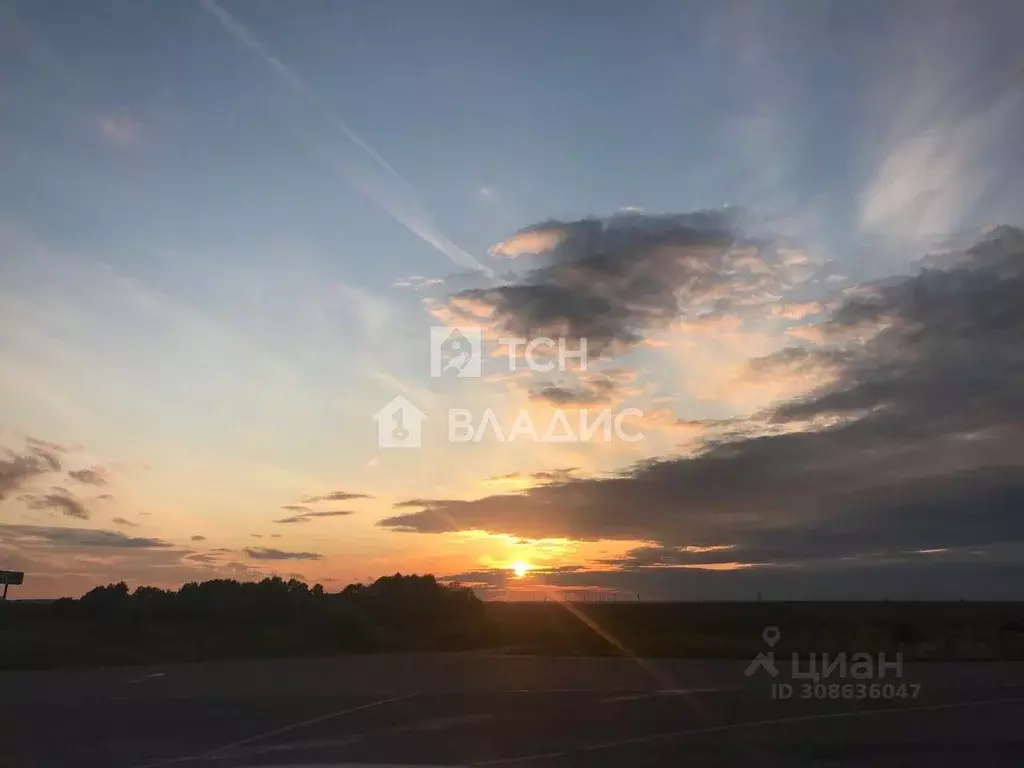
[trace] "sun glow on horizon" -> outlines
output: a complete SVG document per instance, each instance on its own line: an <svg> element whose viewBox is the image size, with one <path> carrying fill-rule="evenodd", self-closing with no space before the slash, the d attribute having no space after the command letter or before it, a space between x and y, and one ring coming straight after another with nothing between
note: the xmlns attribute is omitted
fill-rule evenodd
<svg viewBox="0 0 1024 768"><path fill-rule="evenodd" d="M533 569L533 566L525 561L520 560L515 562L510 566L516 577L517 578L523 578L529 571Z"/></svg>

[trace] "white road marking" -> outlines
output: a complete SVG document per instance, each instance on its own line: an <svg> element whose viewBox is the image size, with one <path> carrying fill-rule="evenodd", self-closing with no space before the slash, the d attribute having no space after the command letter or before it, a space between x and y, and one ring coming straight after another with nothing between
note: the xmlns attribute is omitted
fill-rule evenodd
<svg viewBox="0 0 1024 768"><path fill-rule="evenodd" d="M1014 703L1024 703L1024 698L1005 698L998 699L907 707L828 713L735 723L689 729L678 731L634 737L551 752L489 760L472 763L473 768L488 766L520 763L567 756L619 747L702 734L795 723L909 712L921 712Z"/></svg>
<svg viewBox="0 0 1024 768"><path fill-rule="evenodd" d="M166 673L162 672L156 672L134 680L129 681L128 684L136 684L140 683L157 678L166 676Z"/></svg>
<svg viewBox="0 0 1024 768"><path fill-rule="evenodd" d="M499 688L495 690L475 691L465 691L468 693L613 693L616 691L624 693L635 693L637 688L609 688L602 687L598 688Z"/></svg>
<svg viewBox="0 0 1024 768"><path fill-rule="evenodd" d="M479 691L482 693L596 693L602 690L607 690L607 688L499 688L498 690L490 691Z"/></svg>
<svg viewBox="0 0 1024 768"><path fill-rule="evenodd" d="M306 720L294 723L204 751L195 755L159 760L144 764L138 768L155 768L163 765L214 758L221 753L227 752L252 743L261 739L268 738L300 728L315 724L356 712L415 697L417 693L383 699L333 712Z"/></svg>
<svg viewBox="0 0 1024 768"><path fill-rule="evenodd" d="M373 708L398 701L411 699L419 694L414 693L406 695L380 700L334 712L285 726L266 732L213 749L203 754L210 754L229 751L256 741L275 736L300 728L315 724L356 712Z"/></svg>
<svg viewBox="0 0 1024 768"><path fill-rule="evenodd" d="M314 740L240 747L229 749L221 748L196 759L209 760L245 759L256 756L278 752L295 752L304 750L346 746L351 744L363 742L370 739L392 735L399 732L418 731L440 731L448 728L485 721L494 718L492 714L469 714L465 715L426 719L403 725L372 732L351 735L343 739L327 740Z"/></svg>
<svg viewBox="0 0 1024 768"><path fill-rule="evenodd" d="M465 767L454 765L400 764L359 763L304 764L298 765L276 765L272 766L266 765L254 766L251 768L463 768Z"/></svg>
<svg viewBox="0 0 1024 768"><path fill-rule="evenodd" d="M257 746L248 746L222 753L220 752L200 759L206 760L240 759L280 752L291 752L309 749L320 749L332 747L342 747L363 741L362 736L356 735L344 739L326 740L315 740L282 744L273 744Z"/></svg>
<svg viewBox="0 0 1024 768"><path fill-rule="evenodd" d="M494 714L484 713L470 714L435 718L420 721L412 723L406 726L402 726L400 730L429 731L437 731L446 729L452 727L482 722L494 718Z"/></svg>
<svg viewBox="0 0 1024 768"><path fill-rule="evenodd" d="M725 692L739 690L737 687L717 687L715 688L689 689L667 689L629 694L600 699L599 698L598 703L614 703L630 701L635 701L644 699L665 696L678 696L703 693Z"/></svg>

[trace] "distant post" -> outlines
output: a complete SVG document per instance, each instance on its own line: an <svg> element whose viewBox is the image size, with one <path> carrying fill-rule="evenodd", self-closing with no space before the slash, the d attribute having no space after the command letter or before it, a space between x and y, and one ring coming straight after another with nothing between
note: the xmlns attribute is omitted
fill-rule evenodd
<svg viewBox="0 0 1024 768"><path fill-rule="evenodd" d="M10 571L0 571L0 581L3 585L2 601L7 599L8 586L12 585L19 585L23 584L24 574L23 572Z"/></svg>

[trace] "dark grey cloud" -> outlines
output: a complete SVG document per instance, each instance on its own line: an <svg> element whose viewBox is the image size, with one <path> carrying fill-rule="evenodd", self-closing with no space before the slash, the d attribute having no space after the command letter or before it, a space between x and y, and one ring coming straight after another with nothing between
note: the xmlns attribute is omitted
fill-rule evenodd
<svg viewBox="0 0 1024 768"><path fill-rule="evenodd" d="M206 565L219 565L221 562L217 555L213 553L191 553L183 556L183 559L193 562L200 563Z"/></svg>
<svg viewBox="0 0 1024 768"><path fill-rule="evenodd" d="M263 571L259 568L245 563L231 561L223 564L222 568L235 576L245 578L258 578L265 575Z"/></svg>
<svg viewBox="0 0 1024 768"><path fill-rule="evenodd" d="M929 436L967 435L978 429L1019 429L1024 421L1024 358L1020 343L1024 336L1024 313L1019 293L1024 285L1024 248L1019 231L1005 229L969 251L963 264L944 270L930 269L913 278L873 285L873 295L855 297L842 305L826 325L828 333L841 337L851 329L884 325L884 329L862 346L837 343L811 354L827 362L841 356L841 375L835 384L780 408L775 415L779 421L797 421L825 415L856 415L871 408L874 412L867 420L890 439L919 440Z"/></svg>
<svg viewBox="0 0 1024 768"><path fill-rule="evenodd" d="M83 502L74 496L66 489L57 487L52 489L49 493L34 495L26 495L22 497L30 509L39 510L51 510L56 511L66 516L83 520L90 519L91 513Z"/></svg>
<svg viewBox="0 0 1024 768"><path fill-rule="evenodd" d="M302 499L302 504L311 504L328 501L344 501L362 499L369 499L374 497L366 494L343 491L340 490L321 495L308 496Z"/></svg>
<svg viewBox="0 0 1024 768"><path fill-rule="evenodd" d="M679 318L759 303L785 289L788 273L769 243L746 241L739 232L737 211L729 209L686 214L654 215L632 212L575 221L548 221L526 229L496 248L496 252L522 251L521 244L539 242L552 247L540 253L542 264L503 286L462 290L449 297L449 310L468 321L478 319L471 307L483 305L489 310L488 317L504 335L529 338L543 336L587 339L588 353L597 355L622 350L644 339L649 331L665 328Z"/></svg>
<svg viewBox="0 0 1024 768"><path fill-rule="evenodd" d="M489 478L493 481L529 479L542 483L554 483L568 481L574 473L578 471L578 467L568 467L566 468L558 468L550 470L544 470L526 474L526 473L515 472ZM413 504L413 506L421 506L418 504Z"/></svg>
<svg viewBox="0 0 1024 768"><path fill-rule="evenodd" d="M320 518L325 517L330 517L347 516L355 513L351 510L325 510L323 511L319 511L306 513L306 517Z"/></svg>
<svg viewBox="0 0 1024 768"><path fill-rule="evenodd" d="M26 525L0 525L0 540L18 544L42 544L59 547L147 549L168 548L173 545L161 540L152 538L130 537L119 532L102 530Z"/></svg>
<svg viewBox="0 0 1024 768"><path fill-rule="evenodd" d="M620 386L620 381L610 376L595 376L586 381L571 385L546 384L533 389L530 393L531 399L544 400L556 406L577 405L582 406L604 404L611 402Z"/></svg>
<svg viewBox="0 0 1024 768"><path fill-rule="evenodd" d="M586 569L581 565L562 565L560 566L535 566L530 572L531 575L540 574L556 574L573 573Z"/></svg>
<svg viewBox="0 0 1024 768"><path fill-rule="evenodd" d="M324 558L322 554L310 552L292 552L269 548L264 548L244 548L243 550L249 558L259 560L320 560Z"/></svg>
<svg viewBox="0 0 1024 768"><path fill-rule="evenodd" d="M190 538L191 541L196 542L205 541L206 537L202 535L192 535Z"/></svg>
<svg viewBox="0 0 1024 768"><path fill-rule="evenodd" d="M308 512L313 510L310 507L302 505L285 505L280 508L288 511L299 512Z"/></svg>
<svg viewBox="0 0 1024 768"><path fill-rule="evenodd" d="M806 564L868 556L898 556L918 550L953 548L990 552L1024 537L1024 359L1024 233L1004 228L971 250L958 263L881 283L848 295L821 328L826 343L814 348L793 348L753 366L823 368L834 374L827 384L766 414L767 421L791 430L766 434L756 425L709 440L694 457L652 459L611 477L581 478L469 501L414 499L395 506L398 513L379 523L394 530L426 532L477 529L531 538L562 537L653 542L617 565L636 568L719 563Z"/></svg>
<svg viewBox="0 0 1024 768"><path fill-rule="evenodd" d="M325 511L308 511L302 514L292 516L275 520L274 523L285 524L306 523L313 519L319 518L338 517L354 514L353 510L327 510Z"/></svg>
<svg viewBox="0 0 1024 768"><path fill-rule="evenodd" d="M112 522L119 525L135 527L137 526L137 524L122 517L112 517Z"/></svg>
<svg viewBox="0 0 1024 768"><path fill-rule="evenodd" d="M69 447L57 443L29 436L24 440L30 450L47 456L49 461L53 467L53 471L59 471L60 467L59 463L54 457L60 454L68 452Z"/></svg>
<svg viewBox="0 0 1024 768"><path fill-rule="evenodd" d="M105 473L101 467L93 467L76 470L72 470L68 471L68 476L73 479L81 483L96 486L103 486L107 484Z"/></svg>
<svg viewBox="0 0 1024 768"><path fill-rule="evenodd" d="M430 508L436 506L447 504L448 500L440 500L416 498L397 502L392 506L397 509L416 508ZM389 525L385 525L386 521L382 521L378 524L384 525L384 527L390 527ZM454 529L445 529L448 530L456 530Z"/></svg>
<svg viewBox="0 0 1024 768"><path fill-rule="evenodd" d="M4 500L10 493L18 490L34 478L52 472L59 472L61 468L60 453L64 451L61 446L32 438L27 438L26 447L21 453L6 448L0 449L0 501Z"/></svg>

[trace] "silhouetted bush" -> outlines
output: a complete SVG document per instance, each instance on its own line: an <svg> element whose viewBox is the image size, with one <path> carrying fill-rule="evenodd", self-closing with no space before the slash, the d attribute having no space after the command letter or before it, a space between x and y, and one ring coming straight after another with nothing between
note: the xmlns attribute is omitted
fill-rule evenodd
<svg viewBox="0 0 1024 768"><path fill-rule="evenodd" d="M409 650L459 650L482 646L489 636L484 606L469 588L438 583L434 577L394 574L367 585L355 584L336 594L326 593L321 585L275 577L252 583L223 579L186 584L176 591L143 586L131 591L124 582L94 588L78 599L61 599L48 604L7 603L0 617L0 666L33 667L83 663L141 663L155 661L299 654Z"/></svg>

